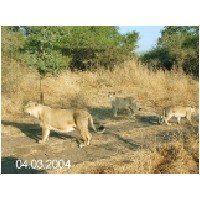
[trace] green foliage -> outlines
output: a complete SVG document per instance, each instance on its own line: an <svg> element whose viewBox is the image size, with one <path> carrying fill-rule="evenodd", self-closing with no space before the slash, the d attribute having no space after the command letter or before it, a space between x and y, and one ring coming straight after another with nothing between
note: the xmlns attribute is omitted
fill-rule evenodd
<svg viewBox="0 0 200 200"><path fill-rule="evenodd" d="M165 29L161 31L161 35L162 35L161 37L166 34L171 34L169 35L173 34L177 34L192 33L196 33L194 32L198 31L198 27L196 26L167 26L164 28Z"/></svg>
<svg viewBox="0 0 200 200"><path fill-rule="evenodd" d="M126 56L130 56L132 51L136 46L139 35L138 33L134 32L124 35L120 34L117 27L93 26L85 26L83 27L29 27L30 34L27 38L26 43L24 50L27 54L27 62L32 65L37 66L38 70L44 70L47 72L53 72L58 71L63 68L71 67L73 69L92 69L96 68L100 66L104 66L112 65L120 61L121 63L125 58Z"/></svg>
<svg viewBox="0 0 200 200"><path fill-rule="evenodd" d="M137 42L140 35L134 31L124 35L119 33L118 27L110 26L99 26L67 27L45 26L41 27L37 26L27 27L21 27L18 26L14 27L2 27L2 53L4 58L5 56L15 58L18 54L18 58L24 61L29 65L34 67L39 71L42 76L49 72L52 74L57 74L63 69L71 68L72 69L91 70L99 68L99 67L110 68L114 66L114 64L122 62L126 59L133 55L133 51L137 46Z"/></svg>
<svg viewBox="0 0 200 200"><path fill-rule="evenodd" d="M64 39L68 44L69 45L65 46L66 48L75 49L104 49L108 47L114 46L118 43L117 42L119 35L118 31L116 27L102 27L104 26L96 27L90 27L87 26L83 27L69 27L70 29L70 33L69 31L68 37L63 37L63 41Z"/></svg>
<svg viewBox="0 0 200 200"><path fill-rule="evenodd" d="M122 40L121 47L122 49L127 51L129 52L136 48L137 46L138 48L137 43L137 42L139 38L139 34L133 31L133 32L128 33L122 36Z"/></svg>
<svg viewBox="0 0 200 200"><path fill-rule="evenodd" d="M158 41L156 48L150 51L141 58L149 63L154 59L159 59L161 64L162 65L166 66L166 62L169 69L173 66L171 65L176 66L175 70L183 70L188 74L192 74L196 76L198 76L199 64L199 28L194 26L172 26L168 27L165 27L161 32L161 36Z"/></svg>
<svg viewBox="0 0 200 200"><path fill-rule="evenodd" d="M53 74L57 74L63 68L67 68L69 64L70 60L70 57L64 56L62 54L61 50L59 49L60 45L59 46L63 33L62 29L59 27L29 27L30 34L27 38L26 40L26 44L24 48L24 51L26 55L25 57L28 64L36 67L40 73L41 74L43 74L49 72Z"/></svg>
<svg viewBox="0 0 200 200"><path fill-rule="evenodd" d="M10 27L2 26L1 29L2 38L1 43L2 54L2 58L7 59L5 58L9 59L14 58L12 59L17 59L21 48L23 47L25 42L25 38L23 36L21 32L18 32L19 28L18 30L17 27Z"/></svg>
<svg viewBox="0 0 200 200"><path fill-rule="evenodd" d="M149 64L149 68L152 70L158 70L163 69L170 70L172 66L175 61L175 60L174 56L170 55L169 49L163 47L157 46L157 47L149 51L143 55L142 54L141 60L144 62Z"/></svg>

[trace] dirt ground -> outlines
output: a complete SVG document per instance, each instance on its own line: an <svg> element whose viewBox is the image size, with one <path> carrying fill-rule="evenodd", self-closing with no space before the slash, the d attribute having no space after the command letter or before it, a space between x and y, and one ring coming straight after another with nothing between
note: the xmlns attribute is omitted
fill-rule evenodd
<svg viewBox="0 0 200 200"><path fill-rule="evenodd" d="M154 113L149 113L142 112L138 113L135 120L128 117L126 113L121 113L118 118L114 119L110 108L89 108L89 110L95 117L98 112L98 118L104 125L106 129L104 133L94 133L90 130L93 135L93 139L90 145L82 149L78 147L78 140L81 139L79 134L75 131L71 133L64 134L52 132L50 136L50 140L45 144L38 144L37 142L41 137L41 129L36 119L23 117L3 118L1 122L2 141L1 158L1 174L9 174L56 173L83 174L100 174L104 173L115 174L119 173L123 174L166 173L199 173L199 157L198 153L199 149L198 138L198 117L193 117L193 124L188 123L184 118L181 125L176 124L176 120L172 118L170 126L158 124L158 116Z"/></svg>

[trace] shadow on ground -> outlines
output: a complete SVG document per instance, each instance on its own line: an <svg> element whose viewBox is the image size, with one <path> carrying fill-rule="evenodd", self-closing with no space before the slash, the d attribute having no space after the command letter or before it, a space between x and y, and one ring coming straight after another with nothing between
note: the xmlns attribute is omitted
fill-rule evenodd
<svg viewBox="0 0 200 200"><path fill-rule="evenodd" d="M116 139L123 144L124 147L130 150L137 150L141 148L142 147L141 144L139 144L135 142L133 141L135 140L130 139L126 139L119 135L119 134L112 132L114 131L107 130L105 134L104 132L104 135L110 136ZM114 142L114 146L117 146L117 141L115 144ZM110 148L112 148L111 146Z"/></svg>
<svg viewBox="0 0 200 200"><path fill-rule="evenodd" d="M118 116L116 117L113 116L113 112L112 108L106 108L102 107L98 108L94 107L88 107L89 112L91 113L93 117L98 119L101 120L117 120L115 121L127 119L133 120L135 118L129 117L127 110L123 109L123 110L120 109L118 113ZM136 114L136 120L137 118L138 122L152 124L158 124L159 120L159 118L155 116L137 116Z"/></svg>
<svg viewBox="0 0 200 200"><path fill-rule="evenodd" d="M184 130L178 129L174 129L176 128L169 130L171 131L163 131L158 134L155 135L157 142L161 143L165 143L170 142L173 140L177 140L181 141L185 139L186 140L192 138L192 136L196 134L197 132L198 134L198 126L193 126L190 124L185 124L185 126ZM177 126L179 126L178 124Z"/></svg>
<svg viewBox="0 0 200 200"><path fill-rule="evenodd" d="M159 117L155 116L137 116L137 118L138 122L146 124L157 125L159 125Z"/></svg>
<svg viewBox="0 0 200 200"><path fill-rule="evenodd" d="M21 133L22 132L28 137L37 141L41 139L42 135L42 131L39 125L40 124L23 123L14 122L2 120L1 122L3 125L7 125L12 126L16 128L20 129ZM69 134L63 133L59 133L52 131L51 130L50 137L53 137L61 139L75 139L77 138ZM74 134L73 132L72 134Z"/></svg>
<svg viewBox="0 0 200 200"><path fill-rule="evenodd" d="M88 107L89 112L91 113L94 118L97 118L101 120L112 119L113 119L113 112L111 108L106 108L102 107L100 108Z"/></svg>
<svg viewBox="0 0 200 200"><path fill-rule="evenodd" d="M17 158L13 157L1 157L1 174L43 174L47 172L43 170L40 170L32 169L31 166L27 165L26 167L24 166L20 166L23 164L23 160L21 163Z"/></svg>

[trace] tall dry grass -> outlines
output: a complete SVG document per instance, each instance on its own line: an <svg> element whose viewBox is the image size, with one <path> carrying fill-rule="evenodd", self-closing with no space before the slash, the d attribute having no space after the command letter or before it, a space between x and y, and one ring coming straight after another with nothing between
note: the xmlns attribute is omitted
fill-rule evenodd
<svg viewBox="0 0 200 200"><path fill-rule="evenodd" d="M186 75L160 71L155 72L149 71L147 67L135 60L131 60L115 67L114 71L101 70L93 72L76 72L66 71L57 77L48 76L42 82L42 87L45 94L45 103L50 105L67 107L72 106L81 106L104 107L110 106L107 97L108 91L114 91L123 95L134 95L141 107L148 108L158 113L160 108L171 105L191 105L198 106L198 81L194 80L190 77ZM40 89L39 75L36 70L30 69L26 66L13 60L10 62L2 62L2 116L15 115L21 113L23 108L24 102L31 100L39 101Z"/></svg>

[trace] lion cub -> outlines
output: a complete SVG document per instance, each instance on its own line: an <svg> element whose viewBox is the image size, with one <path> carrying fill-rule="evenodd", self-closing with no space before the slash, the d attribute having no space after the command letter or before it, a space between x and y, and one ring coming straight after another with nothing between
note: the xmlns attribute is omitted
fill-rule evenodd
<svg viewBox="0 0 200 200"><path fill-rule="evenodd" d="M160 123L166 122L165 123L168 125L170 125L170 123L168 123L168 119L169 121L172 117L176 117L177 119L178 124L180 124L181 120L182 117L186 117L190 122L191 124L191 117L192 113L196 112L196 109L195 108L190 106L186 107L181 106L177 106L175 107L167 107L163 109L163 112L161 117L160 118Z"/></svg>
<svg viewBox="0 0 200 200"><path fill-rule="evenodd" d="M136 103L136 101L134 97L130 96L124 97L120 97L115 95L115 92L109 92L108 97L112 103L113 114L115 118L116 116L117 118L118 110L120 109L124 109L128 110L129 117L130 116L131 116L135 117Z"/></svg>

